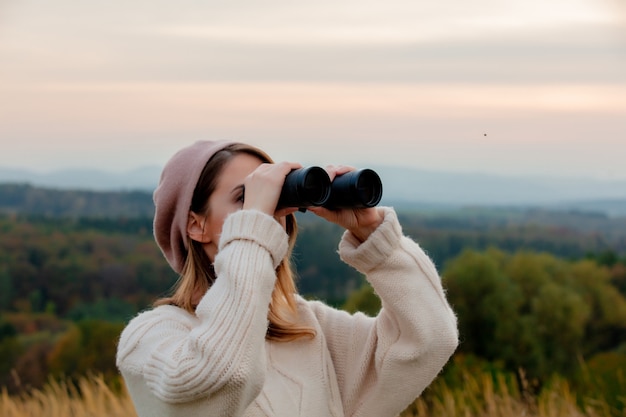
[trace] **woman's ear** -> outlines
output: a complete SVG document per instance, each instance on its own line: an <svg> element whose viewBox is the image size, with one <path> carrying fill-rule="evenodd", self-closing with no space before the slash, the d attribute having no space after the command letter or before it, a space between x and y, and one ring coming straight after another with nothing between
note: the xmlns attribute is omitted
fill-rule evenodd
<svg viewBox="0 0 626 417"><path fill-rule="evenodd" d="M210 236L207 234L205 234L204 226L207 219L206 216L195 213L190 211L189 213L187 227L187 234L192 240L197 241L201 243L210 243Z"/></svg>

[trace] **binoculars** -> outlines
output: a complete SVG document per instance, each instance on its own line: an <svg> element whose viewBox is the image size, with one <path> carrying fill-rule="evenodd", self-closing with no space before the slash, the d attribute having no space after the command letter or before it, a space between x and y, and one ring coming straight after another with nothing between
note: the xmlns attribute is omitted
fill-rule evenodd
<svg viewBox="0 0 626 417"><path fill-rule="evenodd" d="M377 173L370 169L363 169L346 173L336 177L332 182L325 170L319 167L315 166L293 170L286 176L278 203L278 208L291 207L296 207L303 209L314 206L322 206L330 209L349 208L367 208L376 206L382 198L382 183Z"/></svg>

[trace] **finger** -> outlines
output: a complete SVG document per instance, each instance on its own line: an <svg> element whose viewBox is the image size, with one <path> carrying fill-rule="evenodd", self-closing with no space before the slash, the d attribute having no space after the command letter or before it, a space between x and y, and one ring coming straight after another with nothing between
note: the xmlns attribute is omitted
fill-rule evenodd
<svg viewBox="0 0 626 417"><path fill-rule="evenodd" d="M339 176L344 174L348 172L354 171L356 168L348 165L329 165L325 168L332 182L336 176Z"/></svg>
<svg viewBox="0 0 626 417"><path fill-rule="evenodd" d="M275 182L279 185L283 183L285 178L292 170L300 168L302 164L284 161L276 164L270 163L265 163L256 168L247 178L247 180L252 182L253 178L270 179L270 181Z"/></svg>
<svg viewBox="0 0 626 417"><path fill-rule="evenodd" d="M356 170L356 168L352 166L346 165L342 165L338 167L337 168L337 172L336 170L337 175L341 175L346 173L349 172Z"/></svg>
<svg viewBox="0 0 626 417"><path fill-rule="evenodd" d="M255 209L273 215L276 210L276 206L286 177L290 171L301 166L299 163L291 162L281 162L276 164L260 164L254 171L248 175L244 181L245 195L243 206L244 209Z"/></svg>
<svg viewBox="0 0 626 417"><path fill-rule="evenodd" d="M297 162L284 161L274 165L281 167L280 168L285 171L286 169L287 173L291 171L292 170L302 168L301 164Z"/></svg>
<svg viewBox="0 0 626 417"><path fill-rule="evenodd" d="M309 207L308 210L318 216L325 219L330 221L332 217L336 217L336 213L335 213L328 209L320 206L316 206L312 207Z"/></svg>
<svg viewBox="0 0 626 417"><path fill-rule="evenodd" d="M274 217L279 218L284 217L297 211L298 211L298 208L294 207L286 207L288 208L283 208L276 210Z"/></svg>

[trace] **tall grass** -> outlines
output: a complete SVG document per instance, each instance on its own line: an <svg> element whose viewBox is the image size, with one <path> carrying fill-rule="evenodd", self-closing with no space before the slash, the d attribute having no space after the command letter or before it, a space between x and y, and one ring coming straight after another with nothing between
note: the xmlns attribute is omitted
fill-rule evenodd
<svg viewBox="0 0 626 417"><path fill-rule="evenodd" d="M41 390L35 390L19 396L9 396L5 389L0 395L0 416L5 417L131 417L137 416L129 396L122 390L122 394L118 394L105 383L103 378L98 376L80 378L77 383L52 381Z"/></svg>
<svg viewBox="0 0 626 417"><path fill-rule="evenodd" d="M402 413L401 417L547 417L620 417L626 414L612 409L603 401L588 399L581 400L576 397L565 380L556 380L546 389L536 396L531 396L523 383L520 388L516 382L501 376L494 377L488 373L474 375L468 374L463 375L463 383L457 388L450 387L441 379L436 381L427 391ZM132 417L136 415L132 402L123 387L119 393L106 384L102 377L85 377L75 383L51 381L44 389L17 396L9 396L5 389L0 395L0 417Z"/></svg>
<svg viewBox="0 0 626 417"><path fill-rule="evenodd" d="M522 376L521 384L503 374L493 375L485 372L477 376L467 373L463 373L463 383L453 387L449 386L442 380L437 380L427 391L402 413L400 417L519 417L626 417L626 411L615 410L603 399L581 397L575 394L566 379L556 378L551 381L536 395L531 394L531 389Z"/></svg>

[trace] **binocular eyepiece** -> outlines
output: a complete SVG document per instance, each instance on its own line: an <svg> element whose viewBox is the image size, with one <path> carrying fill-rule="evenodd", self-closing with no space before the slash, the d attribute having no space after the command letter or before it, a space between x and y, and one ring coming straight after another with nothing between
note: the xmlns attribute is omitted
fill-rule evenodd
<svg viewBox="0 0 626 417"><path fill-rule="evenodd" d="M363 169L346 173L336 177L332 182L325 170L319 167L315 166L293 170L287 175L282 189L278 204L278 208L289 207L297 207L301 209L314 206L322 206L330 209L347 208L367 208L376 206L382 198L382 183L377 173L370 169Z"/></svg>

